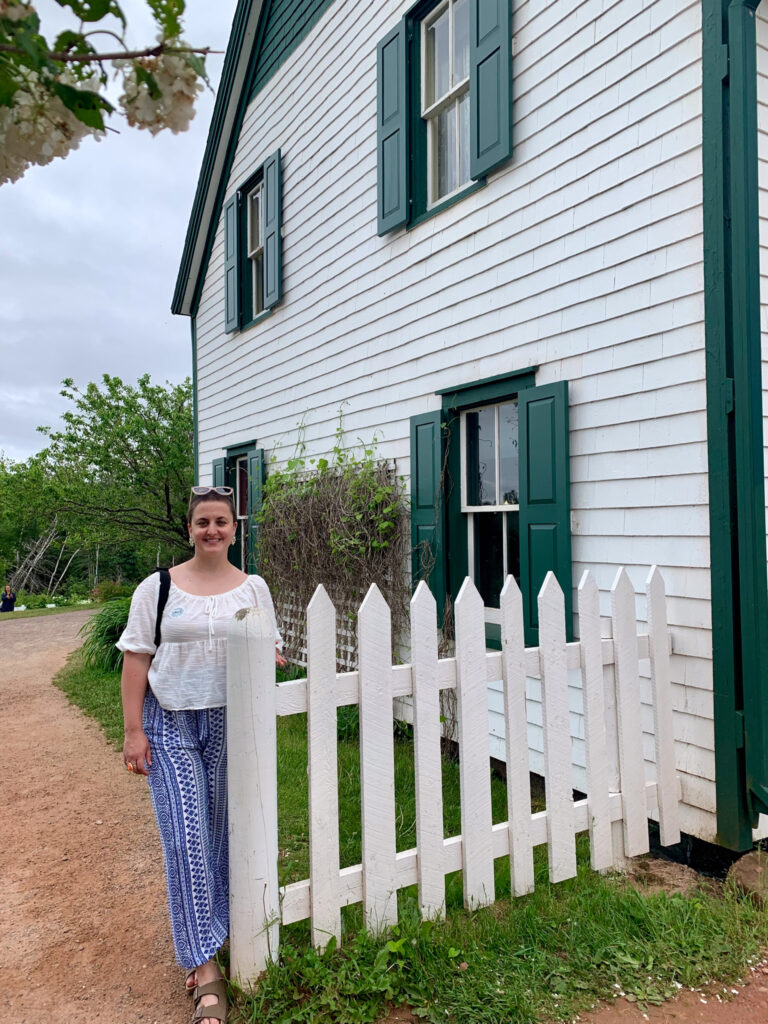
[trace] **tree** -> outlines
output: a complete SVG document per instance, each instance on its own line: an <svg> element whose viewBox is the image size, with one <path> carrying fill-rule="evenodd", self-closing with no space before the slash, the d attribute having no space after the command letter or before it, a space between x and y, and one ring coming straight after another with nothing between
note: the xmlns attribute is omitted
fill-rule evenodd
<svg viewBox="0 0 768 1024"><path fill-rule="evenodd" d="M105 374L101 386L90 382L82 392L71 379L63 381L62 395L74 402L74 408L63 413L64 429L39 428L49 439L49 446L34 458L48 478L51 494L49 512L58 511L60 521L66 521L70 532L90 532L97 526L101 537L132 538L137 542L149 540L183 550L187 540L186 511L190 488L193 482L192 389L189 379L178 385L153 385L148 374L140 377L135 387Z"/></svg>
<svg viewBox="0 0 768 1024"><path fill-rule="evenodd" d="M110 70L123 84L118 103L130 125L148 130L153 134L167 127L174 133L185 130L194 115L194 102L206 78L204 59L210 48L192 48L181 40L184 0L147 0L158 29L158 43L140 50L129 50L125 40L126 17L116 0L55 0L60 7L69 9L76 20L74 26L59 33L51 45L40 32L40 19L31 3L21 0L0 0L0 184L18 180L32 164L45 165L58 156L65 157L88 134L102 139L106 132L105 118L116 110L105 94ZM107 50L97 50L93 42L96 36L106 36L116 43Z"/></svg>

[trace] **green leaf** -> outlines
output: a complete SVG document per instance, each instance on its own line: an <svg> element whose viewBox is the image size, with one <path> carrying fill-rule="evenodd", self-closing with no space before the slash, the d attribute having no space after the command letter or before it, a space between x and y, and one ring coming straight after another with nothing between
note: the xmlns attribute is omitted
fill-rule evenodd
<svg viewBox="0 0 768 1024"><path fill-rule="evenodd" d="M71 30L67 30L62 32L56 37L53 48L54 52L61 52L66 51L81 54L87 54L96 52L93 47L85 38L82 34Z"/></svg>
<svg viewBox="0 0 768 1024"><path fill-rule="evenodd" d="M134 62L134 68L138 82L146 84L151 98L155 100L160 99L162 94L154 75L137 62Z"/></svg>
<svg viewBox="0 0 768 1024"><path fill-rule="evenodd" d="M89 90L80 90L60 82L54 81L51 86L52 90L61 100L68 109L83 123L91 128L103 130L104 124L102 110L112 111L112 106L104 98Z"/></svg>
<svg viewBox="0 0 768 1024"><path fill-rule="evenodd" d="M19 85L16 81L6 74L0 68L0 106L11 106L14 95L18 91Z"/></svg>
<svg viewBox="0 0 768 1024"><path fill-rule="evenodd" d="M126 22L125 17L118 3L113 0L55 0L60 7L70 8L80 20L91 23L100 21L108 15L116 17L125 26Z"/></svg>

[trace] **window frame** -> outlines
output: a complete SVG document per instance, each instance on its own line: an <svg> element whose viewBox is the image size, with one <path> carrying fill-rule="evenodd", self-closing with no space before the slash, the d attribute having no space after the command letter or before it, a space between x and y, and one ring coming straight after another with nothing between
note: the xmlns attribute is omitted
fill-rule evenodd
<svg viewBox="0 0 768 1024"><path fill-rule="evenodd" d="M455 108L457 127L460 121L459 106L462 97L466 95L469 100L470 87L469 57L467 75L457 83L453 83L454 61L454 31L455 19L454 10L457 0L437 0L435 6L420 19L419 60L419 116L426 124L426 174L427 212L451 199L463 195L474 182L470 177L448 193L434 198L437 190L437 171L435 149L436 121L440 114L451 108ZM449 36L449 86L447 92L427 105L428 80L427 54L427 34L432 25L438 21L445 10L448 14ZM457 179L461 169L460 130L456 131L456 159ZM470 143L468 132L466 143L468 151Z"/></svg>
<svg viewBox="0 0 768 1024"><path fill-rule="evenodd" d="M240 330L244 330L258 323L272 312L272 308L254 310L254 298L253 263L250 253L250 197L256 189L261 189L260 228L263 240L263 215L264 177L262 165L237 191L237 212L240 241L238 259L238 286L239 290ZM261 253L262 291L262 306L264 291L264 248L262 240Z"/></svg>
<svg viewBox="0 0 768 1024"><path fill-rule="evenodd" d="M237 189L223 205L224 235L224 263L225 333L230 334L250 328L271 314L282 299L282 173L280 149L266 159ZM250 244L250 198L258 188L261 193L259 220L261 267L261 309L255 309L254 252ZM272 279L273 294L269 292Z"/></svg>
<svg viewBox="0 0 768 1024"><path fill-rule="evenodd" d="M482 408L497 407L516 399L522 390L535 387L536 366L479 380L458 388L446 389L437 392L442 398L442 408L447 426L449 450L447 470L452 483L446 498L446 544L448 587L449 593L455 598L465 575L475 582L474 545L475 513L520 511L520 505L469 506L466 501L467 493L466 458L466 413ZM500 649L500 609L484 605L487 646ZM507 552L506 523L501 533L505 556ZM498 415L496 416L496 430L498 436Z"/></svg>
<svg viewBox="0 0 768 1024"><path fill-rule="evenodd" d="M449 0L424 0L406 14L407 34L406 61L410 95L408 107L408 130L411 159L411 167L409 197L409 215L405 227L409 230L438 214L486 185L486 177L471 178L453 191L433 201L431 197L431 134L422 105L422 99L426 81L425 52L425 32L430 20L441 6L446 6ZM445 103L456 102L452 89L448 95L430 106L426 112L431 112ZM469 77L459 84L469 96Z"/></svg>
<svg viewBox="0 0 768 1024"><path fill-rule="evenodd" d="M469 1L469 183L431 203L428 184L428 130L422 115L422 27L445 0L419 0L378 42L376 50L377 88L376 115L377 179L377 233L381 238L397 228L410 229L485 186L487 175L513 159L512 28L513 0L481 0ZM455 88L463 91L463 80Z"/></svg>
<svg viewBox="0 0 768 1024"><path fill-rule="evenodd" d="M265 312L263 303L264 287L263 277L264 245L263 225L264 191L263 173L256 182L244 190L245 200L245 259L243 263L244 277L249 277L251 287L247 289L243 280L243 295L249 293L251 302L249 322L252 322ZM253 197L258 192L259 203L258 244L252 248L252 223Z"/></svg>

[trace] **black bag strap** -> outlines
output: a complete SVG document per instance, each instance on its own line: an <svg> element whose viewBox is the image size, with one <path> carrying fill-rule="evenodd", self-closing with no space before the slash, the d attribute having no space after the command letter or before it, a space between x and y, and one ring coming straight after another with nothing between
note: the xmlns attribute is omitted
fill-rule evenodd
<svg viewBox="0 0 768 1024"><path fill-rule="evenodd" d="M160 583L158 595L154 642L156 647L159 647L161 640L161 623L163 614L168 598L171 579L169 570L166 568L159 568L155 570L160 576Z"/></svg>

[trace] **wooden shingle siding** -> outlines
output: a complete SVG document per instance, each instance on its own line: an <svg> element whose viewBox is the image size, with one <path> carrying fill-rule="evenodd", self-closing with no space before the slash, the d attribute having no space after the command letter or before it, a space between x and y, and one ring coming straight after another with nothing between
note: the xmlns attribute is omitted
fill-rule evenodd
<svg viewBox="0 0 768 1024"><path fill-rule="evenodd" d="M699 0L590 0L513 4L514 157L487 178L487 185L412 229L376 235L376 45L411 4L336 0L254 98L245 118L226 197L278 146L283 154L284 301L256 328L228 337L223 332L223 235L219 224L197 318L201 472L224 447L254 437L282 463L293 451L300 421L309 456L329 454L341 409L348 440L378 438L378 451L409 473L409 417L441 407L437 390L537 364L536 384L570 380L573 584L587 566L596 574L604 616L617 566L626 565L636 591L642 592L650 564L659 563L667 583L676 648L672 659L679 764L688 806L684 827L707 839L715 836L702 236L701 125L701 5ZM531 694L529 739L536 749L536 699ZM573 709L574 757L578 753L580 714ZM491 733L499 729L491 707Z"/></svg>
<svg viewBox="0 0 768 1024"><path fill-rule="evenodd" d="M269 11L261 46L258 66L249 87L250 97L253 98L307 35L313 26L334 0L328 0L267 0Z"/></svg>

